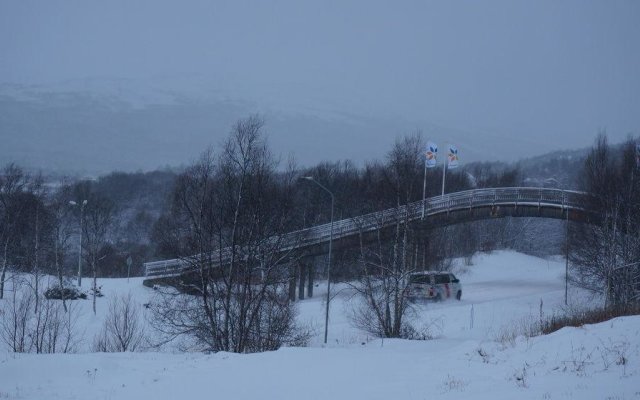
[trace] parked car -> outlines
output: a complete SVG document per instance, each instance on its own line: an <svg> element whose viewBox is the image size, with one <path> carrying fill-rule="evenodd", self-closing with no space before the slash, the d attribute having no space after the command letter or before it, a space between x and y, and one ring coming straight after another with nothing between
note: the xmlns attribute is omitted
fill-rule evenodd
<svg viewBox="0 0 640 400"><path fill-rule="evenodd" d="M413 273L409 277L407 290L409 301L426 300L442 301L442 300L455 297L459 301L462 295L462 287L460 281L456 278L454 274L446 272L419 272Z"/></svg>

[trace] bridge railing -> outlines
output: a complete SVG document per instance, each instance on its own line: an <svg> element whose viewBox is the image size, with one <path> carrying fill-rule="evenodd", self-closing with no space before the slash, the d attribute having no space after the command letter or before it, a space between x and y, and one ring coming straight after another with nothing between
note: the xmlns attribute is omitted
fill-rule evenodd
<svg viewBox="0 0 640 400"><path fill-rule="evenodd" d="M333 238L338 239L395 224L398 219L413 221L423 217L423 208L425 217L453 211L489 206L519 206L557 207L563 209L583 209L587 194L583 192L531 187L506 187L468 190L434 197L405 205L333 222ZM288 233L277 238L271 238L273 242L278 241L281 251L285 251L317 245L328 241L331 234L331 222ZM194 269L198 255L183 259L174 259L145 263L145 276L176 276ZM231 257L230 247L209 254L208 259L216 265L230 261Z"/></svg>

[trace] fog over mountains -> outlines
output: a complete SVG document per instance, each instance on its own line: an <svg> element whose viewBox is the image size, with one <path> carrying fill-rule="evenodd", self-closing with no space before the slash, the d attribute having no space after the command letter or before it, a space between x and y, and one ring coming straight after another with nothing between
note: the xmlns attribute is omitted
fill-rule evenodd
<svg viewBox="0 0 640 400"><path fill-rule="evenodd" d="M383 157L396 136L420 129L429 137L453 137L463 150L465 158L481 159L484 139L474 138L473 134L431 124L385 116L350 114L328 106L321 108L302 101L298 104L271 104L267 101L258 102L226 96L219 91L202 87L173 89L160 84L142 85L138 81L102 79L67 83L55 86L1 85L0 90L0 130L8 137L0 151L0 159L7 161L12 160L33 167L92 174L115 170L146 170L189 163L207 146L220 144L236 120L253 113L259 113L265 120L270 143L275 152L285 158L292 153L300 165L311 165L324 160L351 159L358 163ZM492 157L508 149L499 147L485 150L493 152ZM506 152L509 159L514 157Z"/></svg>
<svg viewBox="0 0 640 400"><path fill-rule="evenodd" d="M28 167L94 174L114 169L134 170L189 163L206 146L219 144L235 120L257 112L263 115L273 150L285 158L293 152L301 166L324 160L350 159L358 163L382 158L396 137L419 129L443 149L448 142L459 146L461 160L511 161L557 150L589 147L599 130L605 130L614 144L640 132L640 3L631 1L609 2L585 2L580 0L523 2L496 0L491 2L406 1L394 3L354 0L316 3L285 0L267 2L139 0L115 0L108 2L7 0L0 3L0 163L15 161Z"/></svg>
<svg viewBox="0 0 640 400"><path fill-rule="evenodd" d="M325 160L351 159L360 165L369 160L382 159L397 136L420 130L427 139L436 141L443 151L448 143L458 145L463 161L503 161L510 162L556 150L558 145L571 146L567 141L550 142L530 137L499 135L494 133L465 131L416 119L411 120L397 116L344 112L340 105L315 104L311 97L287 104L268 98L250 100L239 96L234 97L205 83L187 79L146 82L138 80L102 78L63 82L55 85L0 84L0 134L3 144L0 148L0 163L16 162L28 168L43 169L68 174L99 175L113 170L130 171L174 167L190 163L205 147L220 145L235 121L256 112L264 118L271 148L285 160L292 154L300 166L309 166ZM589 146L598 130L594 128L593 132L586 132L583 139L575 143L575 147ZM613 133L614 140L624 137Z"/></svg>

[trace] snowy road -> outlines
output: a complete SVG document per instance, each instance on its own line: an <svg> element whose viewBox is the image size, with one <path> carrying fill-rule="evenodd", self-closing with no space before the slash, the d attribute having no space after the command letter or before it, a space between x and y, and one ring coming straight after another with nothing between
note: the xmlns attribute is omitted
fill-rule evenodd
<svg viewBox="0 0 640 400"><path fill-rule="evenodd" d="M462 281L463 290L462 301L450 300L439 303L428 302L414 305L409 316L416 327L429 326L433 335L462 340L484 340L493 339L498 335L527 321L539 319L541 300L543 315L550 315L564 309L564 279L565 267L564 260L547 260L512 252L496 252L490 255L482 254L474 257L474 265L455 269L456 276ZM352 291L344 283L331 289L341 293L332 301L330 317L329 346L336 346L366 342L371 336L356 329L350 324L348 316L353 306ZM299 303L301 321L310 323L318 329L313 344L320 345L322 341L324 302L327 286L320 285L312 298ZM569 306L574 307L584 304L587 294L570 287Z"/></svg>

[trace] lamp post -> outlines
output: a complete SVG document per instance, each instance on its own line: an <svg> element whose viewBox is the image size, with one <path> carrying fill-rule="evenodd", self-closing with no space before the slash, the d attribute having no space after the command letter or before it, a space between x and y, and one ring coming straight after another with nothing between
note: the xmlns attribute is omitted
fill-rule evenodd
<svg viewBox="0 0 640 400"><path fill-rule="evenodd" d="M78 287L81 287L82 269L82 235L83 231L82 227L83 221L83 214L84 208L88 202L86 199L82 201L80 208L80 235L79 244L78 267ZM76 206L78 205L75 201L71 201L68 203L72 206Z"/></svg>
<svg viewBox="0 0 640 400"><path fill-rule="evenodd" d="M330 190L310 176L306 176L301 178L313 182L324 190L330 195L331 199L331 224L330 229L329 252L328 256L327 277L327 295L326 299L325 322L324 339L324 343L327 344L328 332L329 307L330 301L330 284L331 272L332 250L333 227L334 211L334 195Z"/></svg>

